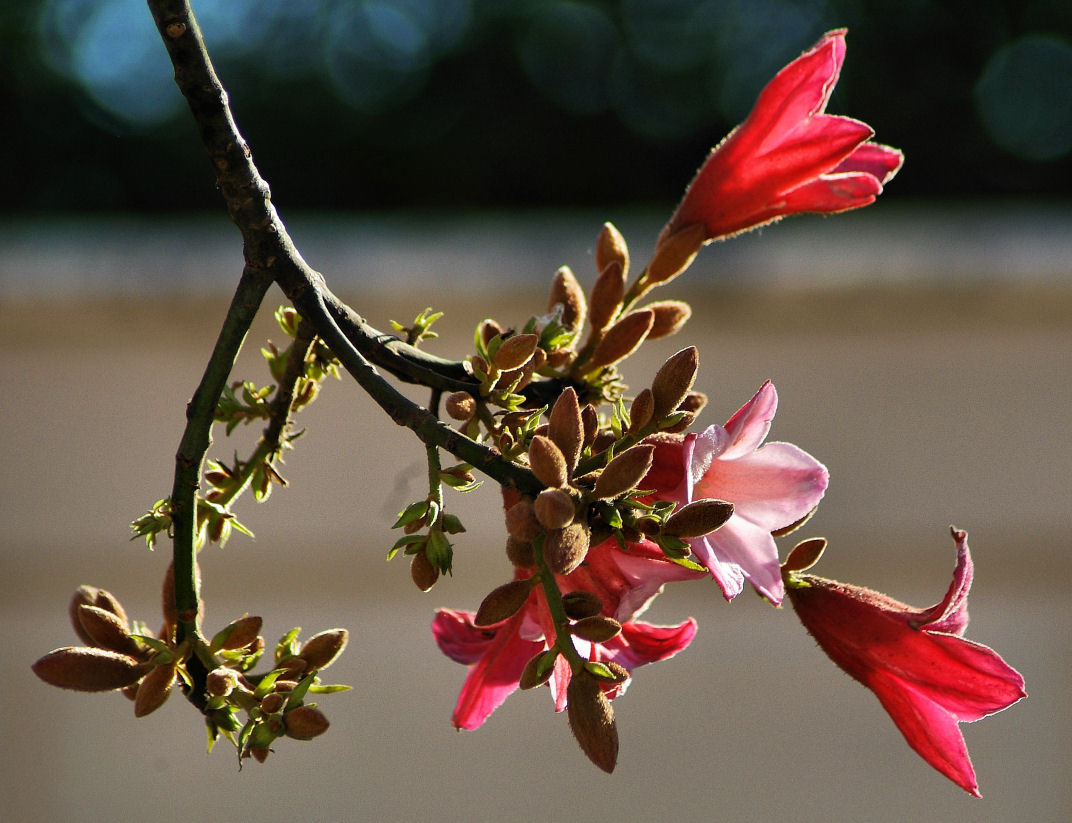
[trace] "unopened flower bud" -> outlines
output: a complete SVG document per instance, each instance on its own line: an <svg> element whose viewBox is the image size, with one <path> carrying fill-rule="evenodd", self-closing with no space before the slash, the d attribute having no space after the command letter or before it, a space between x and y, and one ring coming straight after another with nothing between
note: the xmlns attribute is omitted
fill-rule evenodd
<svg viewBox="0 0 1072 823"><path fill-rule="evenodd" d="M568 330L579 330L586 319L587 307L583 290L569 267L563 266L556 272L552 281L551 290L548 305L548 311L553 311L557 305L562 307L560 322Z"/></svg>
<svg viewBox="0 0 1072 823"><path fill-rule="evenodd" d="M825 538L819 537L806 540L799 543L792 549L781 567L783 574L803 571L813 566L820 558L826 547L827 543Z"/></svg>
<svg viewBox="0 0 1072 823"><path fill-rule="evenodd" d="M531 359L539 342L539 335L533 334L518 334L503 341L494 355L493 360L496 367L503 371L518 369Z"/></svg>
<svg viewBox="0 0 1072 823"><path fill-rule="evenodd" d="M702 392L696 391L690 391L676 409L682 411L688 411L696 415L707 405L708 400L707 395Z"/></svg>
<svg viewBox="0 0 1072 823"><path fill-rule="evenodd" d="M560 489L554 488L543 489L534 502L534 512L541 525L548 529L558 529L563 528L571 523L575 515L575 509L573 500L568 493Z"/></svg>
<svg viewBox="0 0 1072 823"><path fill-rule="evenodd" d="M176 680L176 662L171 662L156 666L141 680L137 690L134 703L134 713L136 718L144 717L159 708L169 697Z"/></svg>
<svg viewBox="0 0 1072 823"><path fill-rule="evenodd" d="M272 687L272 691L284 694L288 694L298 687L299 684L297 680L291 679L282 679L282 678L275 681Z"/></svg>
<svg viewBox="0 0 1072 823"><path fill-rule="evenodd" d="M267 759L272 749L265 747L260 747L258 748L250 748L248 751L249 755L258 762L263 764Z"/></svg>
<svg viewBox="0 0 1072 823"><path fill-rule="evenodd" d="M506 553L509 560L515 567L525 569L532 568L535 564L535 557L532 543L528 541L522 541L508 535L506 543Z"/></svg>
<svg viewBox="0 0 1072 823"><path fill-rule="evenodd" d="M653 380L651 388L654 400L653 417L660 421L678 408L688 395L695 380L698 369L698 352L695 346L690 346L673 355L660 367Z"/></svg>
<svg viewBox="0 0 1072 823"><path fill-rule="evenodd" d="M84 604L78 607L78 617L93 646L121 653L136 658L141 655L141 646L130 634L129 627L121 618L112 612L95 606Z"/></svg>
<svg viewBox="0 0 1072 823"><path fill-rule="evenodd" d="M681 411L677 411L670 414L665 420L667 421L665 425L660 426L660 431L669 434L677 434L686 431L693 423L696 415L690 412Z"/></svg>
<svg viewBox="0 0 1072 823"><path fill-rule="evenodd" d="M474 626L490 626L501 622L513 616L523 607L537 580L536 576L522 579L513 580L494 589L483 599L473 619Z"/></svg>
<svg viewBox="0 0 1072 823"><path fill-rule="evenodd" d="M616 262L621 265L623 272L623 278L627 277L629 262L629 255L626 242L619 230L611 222L606 222L603 227L597 240L595 251L595 261L597 269L602 272L612 262Z"/></svg>
<svg viewBox="0 0 1072 823"><path fill-rule="evenodd" d="M304 705L292 709L284 715L287 736L299 740L310 740L324 733L330 725L325 715L317 707Z"/></svg>
<svg viewBox="0 0 1072 823"><path fill-rule="evenodd" d="M82 641L90 645L95 645L93 639L89 636L81 622L78 611L80 606L87 605L99 608L111 613L117 617L121 625L128 627L129 621L125 611L120 603L111 593L106 590L82 584L75 592L69 604L69 616L75 632Z"/></svg>
<svg viewBox="0 0 1072 823"><path fill-rule="evenodd" d="M299 655L305 662L308 670L320 670L326 668L338 658L345 649L348 641L348 630L341 628L336 628L319 632L308 639L301 648Z"/></svg>
<svg viewBox="0 0 1072 823"><path fill-rule="evenodd" d="M654 446L642 444L630 448L614 457L603 470L596 482L593 493L596 498L602 499L613 498L635 488L651 468L654 452Z"/></svg>
<svg viewBox="0 0 1072 823"><path fill-rule="evenodd" d="M697 223L686 226L668 237L660 237L651 261L644 276L645 281L651 285L665 283L678 276L690 265L704 242L706 231L704 224Z"/></svg>
<svg viewBox="0 0 1072 823"><path fill-rule="evenodd" d="M636 351L646 338L652 326L654 315L650 310L642 309L628 314L615 323L605 334L596 347L589 362L585 367L589 371L617 363L626 358Z"/></svg>
<svg viewBox="0 0 1072 823"><path fill-rule="evenodd" d="M613 711L597 680L586 670L582 669L573 675L567 688L567 711L570 728L586 756L596 765L607 773L611 773L615 768L619 744Z"/></svg>
<svg viewBox="0 0 1072 823"><path fill-rule="evenodd" d="M560 449L550 438L536 435L531 439L529 451L529 461L531 469L541 483L549 487L563 487L567 484L569 472L565 457Z"/></svg>
<svg viewBox="0 0 1072 823"><path fill-rule="evenodd" d="M214 669L206 675L206 691L209 695L217 697L225 697L231 693L238 684L237 673L232 669L222 666Z"/></svg>
<svg viewBox="0 0 1072 823"><path fill-rule="evenodd" d="M566 461L567 467L570 471L576 466L584 443L584 425L576 391L571 387L567 387L558 397L549 414L548 436L561 451Z"/></svg>
<svg viewBox="0 0 1072 823"><path fill-rule="evenodd" d="M642 428L651 420L654 406L654 402L652 393L650 389L644 388L634 399L630 407L630 421L629 432L637 432Z"/></svg>
<svg viewBox="0 0 1072 823"><path fill-rule="evenodd" d="M413 555L410 565L411 578L417 587L424 592L429 591L435 584L439 575L439 571L428 559L426 552L422 550Z"/></svg>
<svg viewBox="0 0 1072 823"><path fill-rule="evenodd" d="M578 567L586 557L590 543L590 535L588 525L582 522L575 522L564 528L548 532L544 547L544 556L548 566L556 574L567 575Z"/></svg>
<svg viewBox="0 0 1072 823"><path fill-rule="evenodd" d="M595 643L602 643L618 635L622 631L622 626L618 621L606 616L596 615L578 620L571 625L570 630L573 635Z"/></svg>
<svg viewBox="0 0 1072 823"><path fill-rule="evenodd" d="M562 595L563 606L567 617L576 620L599 615L603 607L603 602L598 596L591 592L582 590L576 590Z"/></svg>
<svg viewBox="0 0 1072 823"><path fill-rule="evenodd" d="M446 397L445 404L445 409L448 415L453 419L461 421L466 421L470 419L475 411L476 407L476 402L472 396L466 392L459 391L450 394Z"/></svg>
<svg viewBox="0 0 1072 823"><path fill-rule="evenodd" d="M617 442L618 438L613 431L605 430L598 432L591 445L592 454L599 454L605 451Z"/></svg>
<svg viewBox="0 0 1072 823"><path fill-rule="evenodd" d="M586 404L581 411L581 416L584 432L584 446L591 446L596 436L599 432L599 421L597 412L591 404Z"/></svg>
<svg viewBox="0 0 1072 823"><path fill-rule="evenodd" d="M53 686L83 691L109 691L123 688L136 682L148 671L149 666L141 663L130 656L103 649L84 647L63 647L50 652L32 664L32 669L39 678Z"/></svg>
<svg viewBox="0 0 1072 823"><path fill-rule="evenodd" d="M615 320L622 305L625 286L625 271L620 261L611 261L602 269L592 289L589 304L589 323L595 333L601 332Z"/></svg>
<svg viewBox="0 0 1072 823"><path fill-rule="evenodd" d="M478 330L482 343L486 345L497 336L503 333L502 327L493 319L486 319L479 325Z"/></svg>
<svg viewBox="0 0 1072 823"><path fill-rule="evenodd" d="M263 619L258 616L252 616L248 615L233 621L214 635L209 646L213 651L226 650L231 651L241 649L253 643L260 633Z"/></svg>
<svg viewBox="0 0 1072 823"><path fill-rule="evenodd" d="M559 653L554 649L549 649L535 655L526 663L519 680L519 688L525 691L542 685L548 681L554 672L554 659Z"/></svg>
<svg viewBox="0 0 1072 823"><path fill-rule="evenodd" d="M719 528L729 520L734 510L733 504L726 501L711 499L700 499L679 508L667 519L662 530L663 534L684 539L698 538Z"/></svg>
<svg viewBox="0 0 1072 823"><path fill-rule="evenodd" d="M268 715L275 714L282 710L287 700L286 696L278 692L271 692L263 697L259 703L261 711Z"/></svg>
<svg viewBox="0 0 1072 823"><path fill-rule="evenodd" d="M654 312L654 320L652 328L648 335L648 340L654 340L670 336L678 332L687 322L691 316L692 310L688 303L676 300L665 300L651 303L644 307Z"/></svg>
<svg viewBox="0 0 1072 823"><path fill-rule="evenodd" d="M532 500L523 498L505 511L506 528L509 535L519 541L526 542L531 542L544 532L536 517Z"/></svg>

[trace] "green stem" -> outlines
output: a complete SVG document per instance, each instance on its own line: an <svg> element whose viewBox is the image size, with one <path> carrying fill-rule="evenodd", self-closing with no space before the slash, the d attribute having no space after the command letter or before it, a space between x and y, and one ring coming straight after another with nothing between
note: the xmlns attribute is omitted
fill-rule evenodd
<svg viewBox="0 0 1072 823"><path fill-rule="evenodd" d="M533 549L537 567L536 575L539 579L552 621L555 627L556 638L553 646L568 662L573 673L577 673L583 667L585 662L572 642L572 636L569 629L570 624L554 574L546 562L543 551L543 538L539 537L534 543Z"/></svg>

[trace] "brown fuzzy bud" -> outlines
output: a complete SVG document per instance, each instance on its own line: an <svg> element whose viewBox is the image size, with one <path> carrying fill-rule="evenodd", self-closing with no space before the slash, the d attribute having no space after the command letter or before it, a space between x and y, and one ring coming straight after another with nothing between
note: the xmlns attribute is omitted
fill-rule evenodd
<svg viewBox="0 0 1072 823"><path fill-rule="evenodd" d="M697 416L701 410L708 404L708 396L702 392L696 391L690 391L679 405L676 410L684 411L688 411Z"/></svg>
<svg viewBox="0 0 1072 823"><path fill-rule="evenodd" d="M224 697L230 694L238 684L238 676L237 672L230 668L221 666L214 669L206 675L206 691L209 695L219 697Z"/></svg>
<svg viewBox="0 0 1072 823"><path fill-rule="evenodd" d="M248 751L249 755L258 762L263 764L267 759L272 750L268 748L259 747L257 748L250 748Z"/></svg>
<svg viewBox="0 0 1072 823"><path fill-rule="evenodd" d="M698 351L693 345L678 352L667 359L657 372L652 383L652 393L655 400L653 414L656 420L661 420L678 408L688 395L695 380L698 369Z"/></svg>
<svg viewBox="0 0 1072 823"><path fill-rule="evenodd" d="M244 648L254 642L260 633L263 620L258 616L251 616L247 615L233 621L214 635L210 645L214 651L223 650L238 650Z"/></svg>
<svg viewBox="0 0 1072 823"><path fill-rule="evenodd" d="M596 643L602 643L618 635L622 629L621 624L612 618L598 615L577 620L570 628L572 634L583 639Z"/></svg>
<svg viewBox="0 0 1072 823"><path fill-rule="evenodd" d="M591 404L587 404L581 411L581 416L584 432L584 443L585 447L591 446L596 437L599 432L599 421L598 414L595 409Z"/></svg>
<svg viewBox="0 0 1072 823"><path fill-rule="evenodd" d="M567 492L553 487L542 491L534 501L534 512L541 525L548 529L558 529L563 528L571 523L575 515L575 508L573 500Z"/></svg>
<svg viewBox="0 0 1072 823"><path fill-rule="evenodd" d="M516 567L525 569L532 568L535 564L535 559L532 542L526 541L521 541L509 535L506 542L506 554L511 563Z"/></svg>
<svg viewBox="0 0 1072 823"><path fill-rule="evenodd" d="M622 305L625 287L625 272L621 262L611 261L606 267L600 270L600 274L592 288L589 304L589 323L595 333L601 332L615 320Z"/></svg>
<svg viewBox="0 0 1072 823"><path fill-rule="evenodd" d="M654 446L644 444L634 446L619 454L610 461L597 480L593 492L596 498L601 499L613 498L636 487L650 469L653 461Z"/></svg>
<svg viewBox="0 0 1072 823"><path fill-rule="evenodd" d="M544 532L536 517L532 501L528 499L523 498L505 511L506 530L511 537L523 542L531 542Z"/></svg>
<svg viewBox="0 0 1072 823"><path fill-rule="evenodd" d="M78 609L78 617L93 646L125 654L136 658L141 656L141 646L130 634L129 628L122 619L110 611L91 605L81 605Z"/></svg>
<svg viewBox="0 0 1072 823"><path fill-rule="evenodd" d="M608 773L614 772L619 745L613 711L597 680L585 669L573 674L567 689L567 711L570 728L586 756L598 767Z"/></svg>
<svg viewBox="0 0 1072 823"><path fill-rule="evenodd" d="M478 327L480 338L485 346L493 339L503 333L502 327L493 319L485 319Z"/></svg>
<svg viewBox="0 0 1072 823"><path fill-rule="evenodd" d="M308 670L318 670L326 668L338 658L345 649L348 641L348 630L340 628L336 628L317 633L307 640L301 648L299 655L305 662Z"/></svg>
<svg viewBox="0 0 1072 823"><path fill-rule="evenodd" d="M477 626L490 626L501 622L513 616L523 607L537 580L536 576L528 578L513 580L494 589L483 599L473 619L473 623Z"/></svg>
<svg viewBox="0 0 1072 823"><path fill-rule="evenodd" d="M652 414L654 406L654 402L652 393L650 389L644 388L636 397L633 401L630 407L630 422L629 431L635 433L645 426L652 418Z"/></svg>
<svg viewBox="0 0 1072 823"><path fill-rule="evenodd" d="M159 708L169 697L176 680L176 664L172 662L156 666L143 678L138 686L134 703L134 713L137 718L144 717Z"/></svg>
<svg viewBox="0 0 1072 823"><path fill-rule="evenodd" d="M562 595L562 602L566 615L570 618L576 620L599 615L603 607L603 602L598 596L591 592L582 590L576 590Z"/></svg>
<svg viewBox="0 0 1072 823"><path fill-rule="evenodd" d="M566 461L567 467L570 471L576 466L584 443L584 425L576 391L571 387L567 387L558 397L549 414L548 436L561 451Z"/></svg>
<svg viewBox="0 0 1072 823"><path fill-rule="evenodd" d="M733 503L715 499L701 499L692 502L676 510L666 521L662 530L663 534L684 539L697 538L716 530L729 520L734 510Z"/></svg>
<svg viewBox="0 0 1072 823"><path fill-rule="evenodd" d="M652 326L655 317L650 310L642 309L627 314L612 326L605 334L596 347L589 362L584 368L589 371L614 364L628 357L644 342Z"/></svg>
<svg viewBox="0 0 1072 823"><path fill-rule="evenodd" d="M529 451L529 461L531 469L539 481L548 487L557 488L566 486L568 482L569 470L566 459L559 447L550 438L537 435L531 439Z"/></svg>
<svg viewBox="0 0 1072 823"><path fill-rule="evenodd" d="M271 692L263 697L260 703L260 710L266 714L275 714L282 710L285 705L287 700L286 696L277 692Z"/></svg>
<svg viewBox="0 0 1072 823"><path fill-rule="evenodd" d="M827 542L825 538L819 537L805 540L797 544L790 552L782 568L783 573L804 571L817 563L826 548Z"/></svg>
<svg viewBox="0 0 1072 823"><path fill-rule="evenodd" d="M69 616L75 632L82 641L90 645L97 645L81 623L79 612L79 607L83 605L92 606L109 612L117 617L123 627L129 627L129 621L124 609L116 598L106 590L82 584L75 592L69 604Z"/></svg>
<svg viewBox="0 0 1072 823"><path fill-rule="evenodd" d="M802 517L790 524L781 528L771 531L772 537L781 537L790 534L798 529L808 522L817 510L817 506L808 512Z"/></svg>
<svg viewBox="0 0 1072 823"><path fill-rule="evenodd" d="M660 237L651 261L648 266L644 279L650 285L665 283L680 275L691 263L706 239L704 224L699 223L689 225L667 237Z"/></svg>
<svg viewBox="0 0 1072 823"><path fill-rule="evenodd" d="M126 655L102 649L83 647L64 647L49 652L34 663L31 668L39 678L53 686L83 691L109 691L123 688L137 682L150 667Z"/></svg>
<svg viewBox="0 0 1072 823"><path fill-rule="evenodd" d="M547 656L557 657L558 653L555 649L549 649L535 655L526 664L520 677L518 686L522 690L528 690L542 685L548 681L554 672L553 660L544 662ZM540 669L545 667L541 674Z"/></svg>
<svg viewBox="0 0 1072 823"><path fill-rule="evenodd" d="M586 319L587 307L584 292L572 271L569 267L563 266L556 272L552 281L551 290L548 305L548 311L554 310L556 306L562 306L562 311L560 321L563 326L570 330L580 329Z"/></svg>
<svg viewBox="0 0 1072 823"><path fill-rule="evenodd" d="M617 442L617 437L613 431L605 430L597 433L591 445L591 450L593 454L599 454L605 451Z"/></svg>
<svg viewBox="0 0 1072 823"><path fill-rule="evenodd" d="M286 735L291 738L301 740L310 740L326 732L330 724L325 715L315 706L303 705L292 709L284 714L284 719L286 726Z"/></svg>
<svg viewBox="0 0 1072 823"><path fill-rule="evenodd" d="M444 406L447 413L452 419L460 421L468 421L472 416L476 409L476 402L472 396L468 393L459 391L450 394L446 397Z"/></svg>
<svg viewBox="0 0 1072 823"><path fill-rule="evenodd" d="M564 528L550 531L547 536L544 548L544 557L551 570L556 574L567 575L578 567L587 555L590 543L590 532L586 523L576 522Z"/></svg>
<svg viewBox="0 0 1072 823"><path fill-rule="evenodd" d="M623 279L627 277L629 262L629 255L625 239L616 227L608 221L603 227L597 240L595 252L595 261L597 269L602 273L611 262L617 262L623 268Z"/></svg>
<svg viewBox="0 0 1072 823"><path fill-rule="evenodd" d="M435 584L439 576L439 571L428 559L426 552L422 550L413 555L410 565L411 578L417 587L424 592L429 591Z"/></svg>
<svg viewBox="0 0 1072 823"><path fill-rule="evenodd" d="M652 302L645 307L654 312L654 322L647 339L654 340L670 336L678 332L687 322L691 318L692 310L688 303L676 300Z"/></svg>
<svg viewBox="0 0 1072 823"><path fill-rule="evenodd" d="M539 335L533 334L518 334L503 341L493 357L495 366L503 371L511 371L519 368L531 359L539 342Z"/></svg>

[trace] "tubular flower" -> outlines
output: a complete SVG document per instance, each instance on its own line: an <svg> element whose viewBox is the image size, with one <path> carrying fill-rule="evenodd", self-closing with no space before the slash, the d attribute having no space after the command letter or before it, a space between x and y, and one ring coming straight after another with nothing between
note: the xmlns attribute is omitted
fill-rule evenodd
<svg viewBox="0 0 1072 823"><path fill-rule="evenodd" d="M781 442L764 443L777 409L778 398L773 384L768 381L724 426L713 425L698 434L658 441L652 473L643 483L649 488L668 489L658 496L688 502L698 498L714 498L734 503L734 513L724 525L707 536L690 541L696 560L711 573L728 601L740 593L746 578L761 595L777 606L785 595L773 533L805 518L820 502L828 483L828 471L818 460L792 444Z"/></svg>
<svg viewBox="0 0 1072 823"><path fill-rule="evenodd" d="M967 599L973 573L966 532L952 529L958 554L952 582L943 600L928 609L915 609L875 591L802 573L791 552L783 570L789 599L803 624L825 652L843 670L874 692L911 747L930 765L971 794L979 796L976 778L958 723L973 721L1006 708L1025 696L1023 677L990 648L962 638L968 622Z"/></svg>
<svg viewBox="0 0 1072 823"><path fill-rule="evenodd" d="M659 592L666 581L697 578L702 574L667 561L656 545L646 542L631 544L629 553L622 552L612 539L590 549L584 564L567 576L555 576L562 594L580 590L597 595L603 603L602 613L621 622L622 632L600 644L573 637L573 645L585 660L617 663L631 673L637 666L670 658L688 646L696 632L696 623L691 617L677 626L658 626L632 620ZM471 666L455 707L452 720L458 729L476 729L518 686L527 662L553 645L555 629L542 590L537 586L518 613L494 626L475 626L472 612L438 609L432 624L433 637L442 652L456 662ZM550 681L556 712L565 709L570 668L560 656ZM624 692L627 683L603 686L610 700ZM514 575L519 579L529 576L527 571L517 570Z"/></svg>
<svg viewBox="0 0 1072 823"><path fill-rule="evenodd" d="M747 119L713 149L688 188L683 199L659 238L660 247L676 235L699 238L695 248L714 239L729 236L790 214L806 212L835 213L871 204L904 162L901 151L869 141L875 132L867 124L850 118L824 114L845 57L845 28L828 32L812 48L782 69L762 91ZM692 231L695 225L703 225L703 231Z"/></svg>

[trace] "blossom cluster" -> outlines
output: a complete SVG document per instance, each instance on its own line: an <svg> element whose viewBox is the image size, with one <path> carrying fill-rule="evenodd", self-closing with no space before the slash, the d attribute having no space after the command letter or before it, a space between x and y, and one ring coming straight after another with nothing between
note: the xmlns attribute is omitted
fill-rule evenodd
<svg viewBox="0 0 1072 823"><path fill-rule="evenodd" d="M667 418L652 431L635 426L644 392L634 399L629 420L606 437L616 454L594 479L577 476L578 459L592 461L607 445L597 424L578 442L555 418L584 420L571 387L552 405L548 422L526 441L528 463L547 488L532 500L506 491L507 553L514 565L513 579L490 593L476 612L439 609L432 624L435 641L447 657L469 667L452 719L458 729L477 729L514 690L549 684L556 712L566 709L576 738L591 760L610 772L619 750L610 701L622 695L638 667L672 657L689 646L698 627L692 617L675 626L650 625L639 617L668 582L712 578L727 601L749 586L774 607L788 598L806 628L835 663L874 692L908 742L933 767L973 795L979 791L958 724L1004 709L1024 696L1022 677L991 649L963 638L972 568L965 532L953 529L958 556L953 582L943 600L929 609L914 609L873 591L805 574L825 547L823 538L802 541L781 564L775 540L806 523L828 487L828 470L813 456L789 442L766 442L779 401L769 380L725 423L687 434ZM625 304L682 273L704 244L798 212L838 212L870 204L903 163L900 151L871 141L872 129L860 121L824 113L845 55L845 30L835 30L779 72L762 92L750 116L712 151L661 234L651 260L624 299ZM687 360L692 364L675 387L682 402L659 410L693 413L701 404L684 402L695 378L695 359L684 350L661 369L652 387ZM600 313L607 256L596 253L601 276L590 296L588 313ZM640 342L621 346L619 361ZM620 482L627 461L632 474Z"/></svg>

